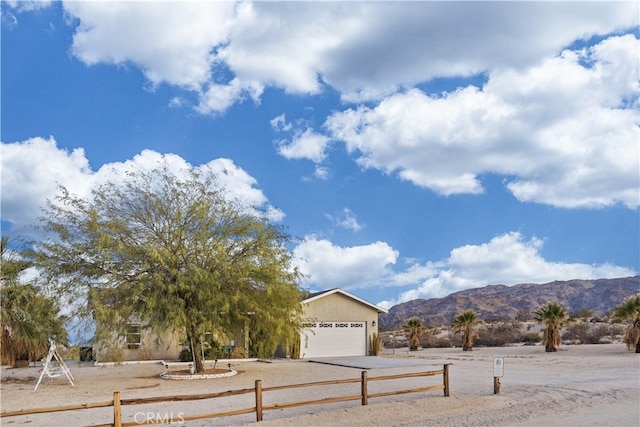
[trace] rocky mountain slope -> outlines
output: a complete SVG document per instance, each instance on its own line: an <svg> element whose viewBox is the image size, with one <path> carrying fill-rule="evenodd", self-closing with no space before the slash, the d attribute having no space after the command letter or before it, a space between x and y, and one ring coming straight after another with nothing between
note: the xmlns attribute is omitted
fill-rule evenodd
<svg viewBox="0 0 640 427"><path fill-rule="evenodd" d="M532 317L532 312L548 302L555 301L560 303L571 313L584 309L590 309L595 316L608 316L614 307L621 304L626 298L640 291L640 276L626 278L585 280L557 281L545 284L493 285L456 292L443 298L414 300L394 306L385 314L380 316L380 330L388 330L400 326L407 318L416 316L422 319L424 324L428 326L449 325L455 315L469 309L474 310L483 321L515 319L519 314L526 314Z"/></svg>

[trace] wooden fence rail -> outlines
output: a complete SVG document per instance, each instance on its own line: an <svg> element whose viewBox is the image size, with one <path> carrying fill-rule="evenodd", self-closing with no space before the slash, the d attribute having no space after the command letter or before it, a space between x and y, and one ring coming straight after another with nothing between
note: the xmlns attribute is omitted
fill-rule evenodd
<svg viewBox="0 0 640 427"><path fill-rule="evenodd" d="M181 415L179 422L246 414L255 412L257 421L263 421L263 411L313 405L335 403L356 400L360 400L362 405L368 405L368 399L387 396L430 391L443 389L445 398L449 396L449 364L444 364L441 370L373 377L369 379L367 371L362 371L360 378L333 380L267 387L262 387L262 380L256 380L254 388L239 389L213 393L124 399L120 399L120 392L115 391L113 400L108 401L44 408L38 408L0 412L0 418L4 418L25 415L48 413L107 407L113 407L113 423L96 425L90 427L114 427L136 426L144 424L158 424L168 420L154 419L137 420L133 422L122 422L122 406L150 404L166 402L178 402L218 398L255 393L255 406L227 411L193 415ZM263 405L263 393L298 388L336 385L360 382L360 394L327 397L320 399L277 403L270 405ZM442 375L442 383L427 386L374 393L368 393L369 382L424 377Z"/></svg>

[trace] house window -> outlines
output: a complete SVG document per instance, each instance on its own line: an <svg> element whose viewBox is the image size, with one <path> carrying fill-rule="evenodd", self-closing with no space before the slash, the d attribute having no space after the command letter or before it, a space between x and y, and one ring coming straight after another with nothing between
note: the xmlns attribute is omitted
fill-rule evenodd
<svg viewBox="0 0 640 427"><path fill-rule="evenodd" d="M141 345L141 326L138 324L128 324L126 332L126 344L128 349L138 349Z"/></svg>

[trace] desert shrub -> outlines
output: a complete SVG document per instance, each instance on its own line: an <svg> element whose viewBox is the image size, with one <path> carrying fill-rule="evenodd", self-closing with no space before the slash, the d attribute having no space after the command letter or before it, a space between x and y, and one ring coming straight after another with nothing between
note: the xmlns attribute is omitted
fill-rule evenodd
<svg viewBox="0 0 640 427"><path fill-rule="evenodd" d="M204 350L202 350L200 346L198 346L198 351L204 351L200 355L204 355L203 360L214 360L221 359L225 357L224 348L220 346L217 342L213 341L214 342L204 342ZM192 362L193 360L191 350L185 347L180 353L178 359L182 362Z"/></svg>
<svg viewBox="0 0 640 427"><path fill-rule="evenodd" d="M595 344L608 342L612 342L614 337L620 329L613 325L603 324L595 325L581 321L580 323L576 323L567 328L562 335L562 340L583 344Z"/></svg>
<svg viewBox="0 0 640 427"><path fill-rule="evenodd" d="M593 315L593 310L586 308L582 308L580 309L575 311L571 313L570 312L570 317L577 319L582 318L591 318Z"/></svg>
<svg viewBox="0 0 640 427"><path fill-rule="evenodd" d="M623 335L625 330L625 328L620 324L613 324L609 325L609 332L612 337L612 338L617 335Z"/></svg>
<svg viewBox="0 0 640 427"><path fill-rule="evenodd" d="M478 346L503 346L514 343L521 342L522 335L521 323L517 321L501 323L486 326L478 330L478 335L475 340L475 344Z"/></svg>
<svg viewBox="0 0 640 427"><path fill-rule="evenodd" d="M220 359L224 357L224 347L220 345L215 341L210 341L208 342L204 342L204 360L213 360Z"/></svg>
<svg viewBox="0 0 640 427"><path fill-rule="evenodd" d="M102 353L101 362L109 362L122 363L124 360L124 350L120 347L116 345L109 345Z"/></svg>
<svg viewBox="0 0 640 427"><path fill-rule="evenodd" d="M219 359L223 357L223 348L219 347L213 347L209 348L206 348L204 352L205 359L208 360L212 360Z"/></svg>
<svg viewBox="0 0 640 427"><path fill-rule="evenodd" d="M541 342L542 339L541 334L534 332L526 332L521 336L520 341L526 345L533 345L533 344Z"/></svg>
<svg viewBox="0 0 640 427"><path fill-rule="evenodd" d="M400 334L394 334L395 336L395 348L400 348L409 346L408 345L408 341L404 335ZM394 339L389 336L386 336L388 337L382 339L382 343L385 349L390 349L394 348Z"/></svg>
<svg viewBox="0 0 640 427"><path fill-rule="evenodd" d="M586 323L580 322L579 323L575 323L568 327L562 334L562 339L565 341L579 341L585 339L588 333L589 326Z"/></svg>
<svg viewBox="0 0 640 427"><path fill-rule="evenodd" d="M193 360L192 354L190 350L185 348L184 350L183 348L179 354L178 360L181 362L192 362Z"/></svg>
<svg viewBox="0 0 640 427"><path fill-rule="evenodd" d="M138 348L137 352L138 356L138 360L152 360L153 354L153 350L151 347L147 346L142 346Z"/></svg>
<svg viewBox="0 0 640 427"><path fill-rule="evenodd" d="M380 342L380 338L378 334L377 333L373 333L369 341L370 355L372 356L376 356L379 354Z"/></svg>
<svg viewBox="0 0 640 427"><path fill-rule="evenodd" d="M442 334L439 329L430 330L421 337L420 344L421 348L444 348L453 346L453 342L449 334Z"/></svg>
<svg viewBox="0 0 640 427"><path fill-rule="evenodd" d="M230 354L230 358L232 359L236 359L245 358L245 352L244 348L240 347L233 347L231 350Z"/></svg>

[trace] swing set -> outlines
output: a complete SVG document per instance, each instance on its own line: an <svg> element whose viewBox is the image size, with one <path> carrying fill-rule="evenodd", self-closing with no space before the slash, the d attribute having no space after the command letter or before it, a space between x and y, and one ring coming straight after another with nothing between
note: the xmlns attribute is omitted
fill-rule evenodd
<svg viewBox="0 0 640 427"><path fill-rule="evenodd" d="M41 373L35 387L34 392L38 388L45 374L50 378L65 376L73 387L75 387L73 380L74 380L73 375L57 351L55 342L50 341L50 346L48 354Z"/></svg>

